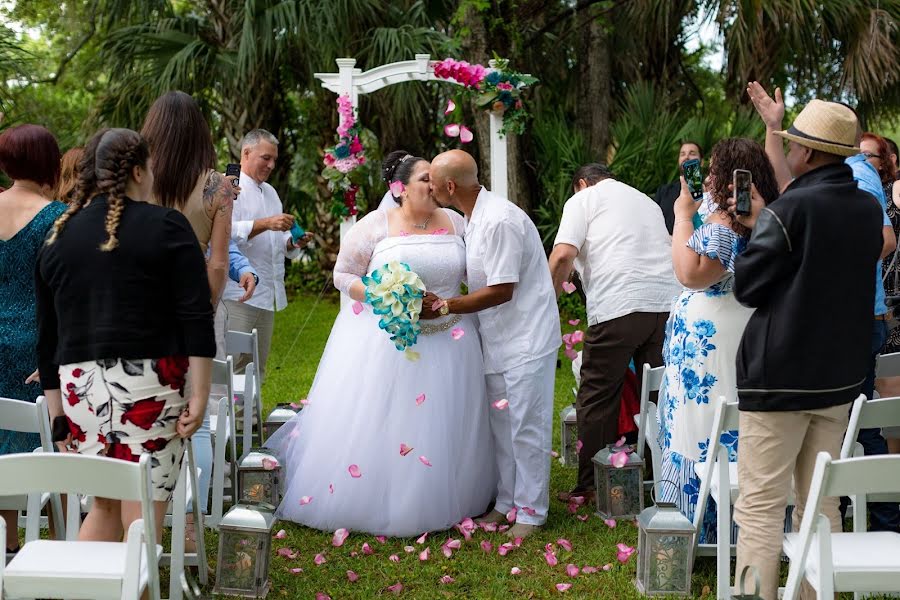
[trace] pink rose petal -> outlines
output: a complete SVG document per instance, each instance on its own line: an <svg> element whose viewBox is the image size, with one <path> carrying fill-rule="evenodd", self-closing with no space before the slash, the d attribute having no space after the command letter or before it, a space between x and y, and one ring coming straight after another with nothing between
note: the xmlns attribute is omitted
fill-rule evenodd
<svg viewBox="0 0 900 600"><path fill-rule="evenodd" d="M334 488L333 484L329 484L329 493L332 494L334 493Z"/></svg>
<svg viewBox="0 0 900 600"><path fill-rule="evenodd" d="M413 449L413 447L411 447L405 444L406 443L401 443L400 446L400 454L401 456L405 456L409 454Z"/></svg>
<svg viewBox="0 0 900 600"><path fill-rule="evenodd" d="M550 566L555 566L558 564L558 560L555 554L550 551L546 551L544 556L546 563Z"/></svg>
<svg viewBox="0 0 900 600"><path fill-rule="evenodd" d="M456 108L456 106L452 99L451 99L449 100L448 101L447 106L445 110L445 115L452 113Z"/></svg>
<svg viewBox="0 0 900 600"><path fill-rule="evenodd" d="M416 543L420 545L424 543L426 541L428 534L428 532L424 532L416 541Z"/></svg>
<svg viewBox="0 0 900 600"><path fill-rule="evenodd" d="M402 230L399 232L399 236L402 237L407 237L411 235L406 231Z"/></svg>
<svg viewBox="0 0 900 600"><path fill-rule="evenodd" d="M360 301L355 301L352 305L352 310L355 315L359 315L364 309L363 305Z"/></svg>
<svg viewBox="0 0 900 600"><path fill-rule="evenodd" d="M426 549L419 553L418 557L420 561L425 561L429 560L430 556L430 548L426 548Z"/></svg>
<svg viewBox="0 0 900 600"><path fill-rule="evenodd" d="M524 538L522 537L516 537L512 542L515 547L520 547L524 540Z"/></svg>
<svg viewBox="0 0 900 600"><path fill-rule="evenodd" d="M569 294L573 293L576 289L576 286L572 283L567 281L562 283L562 290Z"/></svg>
<svg viewBox="0 0 900 600"><path fill-rule="evenodd" d="M386 536L384 536L378 535L380 536L375 536L376 541L377 541L382 544L384 544L386 541Z"/></svg>
<svg viewBox="0 0 900 600"><path fill-rule="evenodd" d="M302 496L299 501L299 505L302 506L308 504L312 501L312 496Z"/></svg>
<svg viewBox="0 0 900 600"><path fill-rule="evenodd" d="M439 580L441 584L449 584L454 583L455 580L450 576L448 575L444 575Z"/></svg>
<svg viewBox="0 0 900 600"><path fill-rule="evenodd" d="M590 566L586 566L581 569L582 574L591 574L596 573L600 570L596 567Z"/></svg>
<svg viewBox="0 0 900 600"><path fill-rule="evenodd" d="M304 398L299 401L299 402L301 405L306 406L310 404L310 401L306 398Z"/></svg>
<svg viewBox="0 0 900 600"><path fill-rule="evenodd" d="M480 542L480 546L483 551L487 553L491 553L493 549L493 546L491 542L487 540L483 540Z"/></svg>
<svg viewBox="0 0 900 600"><path fill-rule="evenodd" d="M511 523L516 523L518 509L514 506L511 510L506 513L506 517L507 521Z"/></svg>
<svg viewBox="0 0 900 600"><path fill-rule="evenodd" d="M432 310L433 312L437 312L440 308L446 305L446 302L442 299L438 298L440 299L438 299L432 303Z"/></svg>
<svg viewBox="0 0 900 600"><path fill-rule="evenodd" d="M501 556L506 556L515 546L511 543L507 542L502 544L498 548L498 554Z"/></svg>
<svg viewBox="0 0 900 600"><path fill-rule="evenodd" d="M399 582L395 584L387 587L387 590L391 592L396 595L399 595L403 590L403 585Z"/></svg>
<svg viewBox="0 0 900 600"><path fill-rule="evenodd" d="M589 519L589 515L576 515L576 518L581 521L584 522L585 522Z"/></svg>
<svg viewBox="0 0 900 600"><path fill-rule="evenodd" d="M571 340L573 345L581 343L584 341L584 332L580 330L576 330L576 331L572 333Z"/></svg>
<svg viewBox="0 0 900 600"><path fill-rule="evenodd" d="M463 143L470 143L474 138L474 133L464 125L460 127L459 139Z"/></svg>
<svg viewBox="0 0 900 600"><path fill-rule="evenodd" d="M604 524L605 524L610 528L615 528L617 524L616 520L614 519L604 519Z"/></svg>
<svg viewBox="0 0 900 600"><path fill-rule="evenodd" d="M573 361L577 359L579 353L570 347L567 347L564 352L567 358L568 358Z"/></svg>
<svg viewBox="0 0 900 600"><path fill-rule="evenodd" d="M405 189L404 185L400 180L390 182L389 188L391 193L394 198L399 198Z"/></svg>
<svg viewBox="0 0 900 600"><path fill-rule="evenodd" d="M551 450L550 453L551 457L554 458L559 458L560 455L559 452L555 451L556 450Z"/></svg>
<svg viewBox="0 0 900 600"><path fill-rule="evenodd" d="M287 536L286 532L284 529L280 529L274 536L275 539L285 539Z"/></svg>
<svg viewBox="0 0 900 600"><path fill-rule="evenodd" d="M529 516L534 516L538 513L532 508L528 507L523 507L522 510L524 512Z"/></svg>
<svg viewBox="0 0 900 600"><path fill-rule="evenodd" d="M556 543L562 548L567 551L570 552L572 551L573 547L570 541L566 539L562 538L559 538Z"/></svg>
<svg viewBox="0 0 900 600"><path fill-rule="evenodd" d="M575 320L570 320L568 321L569 325L574 326L576 326L580 324L580 319L573 319Z"/></svg>
<svg viewBox="0 0 900 600"><path fill-rule="evenodd" d="M330 596L324 593L316 593L315 600L332 600Z"/></svg>
<svg viewBox="0 0 900 600"><path fill-rule="evenodd" d="M451 332L451 336L453 340L458 340L462 338L465 334L465 332L462 328L458 327L454 328Z"/></svg>
<svg viewBox="0 0 900 600"><path fill-rule="evenodd" d="M364 555L370 555L374 554L374 552L368 543L363 543L361 549Z"/></svg>
<svg viewBox="0 0 900 600"><path fill-rule="evenodd" d="M456 550L460 549L462 544L460 540L454 539L450 539L443 545L454 550Z"/></svg>
<svg viewBox="0 0 900 600"><path fill-rule="evenodd" d="M460 134L460 126L457 124L449 124L444 127L444 134L449 137L458 137Z"/></svg>
<svg viewBox="0 0 900 600"><path fill-rule="evenodd" d="M495 523L486 522L481 524L482 529L486 532L496 532L499 526Z"/></svg>
<svg viewBox="0 0 900 600"><path fill-rule="evenodd" d="M569 347L570 349L573 344L572 339L572 335L571 333L567 333L562 335L562 340L568 349Z"/></svg>
<svg viewBox="0 0 900 600"><path fill-rule="evenodd" d="M404 550L406 553L410 553L415 552L415 547L411 546L406 546L405 545Z"/></svg>
<svg viewBox="0 0 900 600"><path fill-rule="evenodd" d="M578 504L570 501L567 506L567 509L570 514L577 514L579 508Z"/></svg>
<svg viewBox="0 0 900 600"><path fill-rule="evenodd" d="M302 409L302 405L298 403L291 402L290 405L291 408L296 411Z"/></svg>
<svg viewBox="0 0 900 600"><path fill-rule="evenodd" d="M296 558L299 553L290 548L282 547L277 549L277 554L282 557L292 560Z"/></svg>
<svg viewBox="0 0 900 600"><path fill-rule="evenodd" d="M361 476L361 472L359 467L355 464L351 464L348 468L348 471L352 478L360 478Z"/></svg>
<svg viewBox="0 0 900 600"><path fill-rule="evenodd" d="M616 468L621 468L625 466L628 462L628 453L624 451L614 452L610 457L610 463Z"/></svg>
<svg viewBox="0 0 900 600"><path fill-rule="evenodd" d="M522 570L518 567L512 567L510 571L510 574L513 575L517 575L521 574Z"/></svg>
<svg viewBox="0 0 900 600"><path fill-rule="evenodd" d="M570 502L573 503L578 506L584 505L585 501L585 497L583 496L578 495L576 496L571 496L570 498Z"/></svg>
<svg viewBox="0 0 900 600"><path fill-rule="evenodd" d="M389 556L389 560L393 562L399 562L400 560L399 556L397 554L393 554Z"/></svg>
<svg viewBox="0 0 900 600"><path fill-rule="evenodd" d="M572 586L572 584L568 583L559 583L555 585L555 586L558 592L563 593L569 590Z"/></svg>
<svg viewBox="0 0 900 600"><path fill-rule="evenodd" d="M426 398L426 394L422 393L420 395L416 397L415 401L417 405L421 405L425 402Z"/></svg>
<svg viewBox="0 0 900 600"><path fill-rule="evenodd" d="M503 532L509 529L511 527L508 525L498 525L497 530L499 532Z"/></svg>
<svg viewBox="0 0 900 600"><path fill-rule="evenodd" d="M269 458L263 458L262 460L263 470L273 470L279 466L277 460Z"/></svg>
<svg viewBox="0 0 900 600"><path fill-rule="evenodd" d="M492 405L495 409L499 410L503 410L509 407L509 403L507 399L501 399L492 403Z"/></svg>
<svg viewBox="0 0 900 600"><path fill-rule="evenodd" d="M303 569L299 567L295 567L297 568L293 568L289 569L289 572L296 575L303 572Z"/></svg>
<svg viewBox="0 0 900 600"><path fill-rule="evenodd" d="M355 551L351 551L350 556L352 558L354 558L358 556L358 553Z"/></svg>
<svg viewBox="0 0 900 600"><path fill-rule="evenodd" d="M432 467L432 465L430 461L423 455L419 457L419 461L424 465L428 467Z"/></svg>
<svg viewBox="0 0 900 600"><path fill-rule="evenodd" d="M576 453L580 453L583 446L583 443L580 439L576 441L575 447Z"/></svg>
<svg viewBox="0 0 900 600"><path fill-rule="evenodd" d="M577 577L580 573L580 569L575 565L570 563L566 567L566 572L569 577Z"/></svg>
<svg viewBox="0 0 900 600"><path fill-rule="evenodd" d="M319 566L327 562L326 559L322 553L320 553L315 555L314 560L314 564L318 566Z"/></svg>
<svg viewBox="0 0 900 600"><path fill-rule="evenodd" d="M612 565L608 563L604 565L600 568L604 571L608 571L611 570L612 566Z"/></svg>
<svg viewBox="0 0 900 600"><path fill-rule="evenodd" d="M617 560L622 563L627 562L635 551L635 548L627 546L626 544L620 543L617 546Z"/></svg>
<svg viewBox="0 0 900 600"><path fill-rule="evenodd" d="M619 448L624 446L626 441L626 437L622 436L615 443L615 447Z"/></svg>
<svg viewBox="0 0 900 600"><path fill-rule="evenodd" d="M449 234L449 230L445 228L439 228L431 232L433 236L434 235L445 235Z"/></svg>
<svg viewBox="0 0 900 600"><path fill-rule="evenodd" d="M349 570L346 572L348 580L352 583L356 582L359 578L358 574L351 570Z"/></svg>
<svg viewBox="0 0 900 600"><path fill-rule="evenodd" d="M453 550L445 545L441 547L441 551L443 555L447 558L451 558L453 553Z"/></svg>
<svg viewBox="0 0 900 600"><path fill-rule="evenodd" d="M332 545L335 547L339 547L342 546L349 535L349 531L345 528L338 528L334 533L332 541Z"/></svg>

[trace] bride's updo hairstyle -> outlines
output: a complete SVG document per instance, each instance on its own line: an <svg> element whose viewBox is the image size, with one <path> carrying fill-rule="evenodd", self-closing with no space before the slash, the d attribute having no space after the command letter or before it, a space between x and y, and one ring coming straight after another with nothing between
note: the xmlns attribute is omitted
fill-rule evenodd
<svg viewBox="0 0 900 600"><path fill-rule="evenodd" d="M409 184L411 176L417 163L426 159L415 156L404 150L396 150L387 155L382 164L382 178L387 186L396 181L400 181L405 186ZM394 199L397 204L402 204L402 199L395 197Z"/></svg>

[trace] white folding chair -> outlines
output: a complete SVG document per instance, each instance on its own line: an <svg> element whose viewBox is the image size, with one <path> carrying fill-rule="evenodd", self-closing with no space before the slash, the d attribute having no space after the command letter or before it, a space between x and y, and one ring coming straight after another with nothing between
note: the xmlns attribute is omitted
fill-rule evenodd
<svg viewBox="0 0 900 600"><path fill-rule="evenodd" d="M186 456L182 462L181 471L175 488L171 505L171 514L166 516L166 525L171 527L171 545L170 552L161 554L159 565L170 567L170 579L169 600L181 600L183 596L182 580L176 575L185 572L185 566L197 566L201 585L206 586L208 582L208 577L204 533L203 516L200 510L200 504L193 491L198 490L198 470L195 464L192 442L186 445ZM192 497L192 510L194 518L196 539L196 552L185 553L186 503Z"/></svg>
<svg viewBox="0 0 900 600"><path fill-rule="evenodd" d="M900 352L895 353L879 355L876 360L876 378L896 377L900 376Z"/></svg>
<svg viewBox="0 0 900 600"><path fill-rule="evenodd" d="M799 533L785 534L782 549L791 561L783 599L793 600L798 597L800 585L805 580L816 590L819 598L830 598L837 592L891 593L900 591L900 534L893 532L866 532L865 497L869 495L892 493L900 493L900 455L874 456L833 460L827 452L819 452ZM854 531L850 533L832 533L829 520L820 512L823 497L856 496L854 504Z"/></svg>
<svg viewBox="0 0 900 600"><path fill-rule="evenodd" d="M48 410L45 397L39 396L34 403L25 401L0 397L0 423L4 429L21 433L40 434L40 446L37 450L47 453L53 453L53 447ZM61 501L58 494L42 494L40 505L41 509L49 504L56 528L57 537L61 539L63 535L63 515ZM42 524L47 525L46 518L42 518L39 511L34 511L19 519L25 527L25 540L31 541L39 538L39 530ZM0 496L0 510L12 510L24 512L27 507L27 497L23 495L15 496ZM20 522L8 523L7 527L17 527ZM5 491L4 487L0 491Z"/></svg>
<svg viewBox="0 0 900 600"><path fill-rule="evenodd" d="M218 399L216 415L210 414L210 427L213 440L213 464L211 480L212 503L206 521L206 526L216 529L224 513L224 505L226 498L226 472L230 481L231 491L231 499L235 498L237 449L236 440L236 421L234 409L233 366L233 358L229 356L223 361L213 359L212 374L212 385L224 387L226 391L225 397ZM226 463L226 448L230 449L231 461Z"/></svg>
<svg viewBox="0 0 900 600"><path fill-rule="evenodd" d="M637 453L640 458L644 459L645 449L648 444L650 449L653 473L653 479L644 481L645 488L651 488L659 479L661 472L661 459L662 451L658 439L657 405L649 400L651 392L662 392L665 369L664 365L653 369L649 364L645 363L642 368L642 378L639 414L633 417L638 428Z"/></svg>
<svg viewBox="0 0 900 600"><path fill-rule="evenodd" d="M157 545L152 500L149 453L142 455L138 463L103 457L78 455L74 453L53 454L43 453L0 456L0 477L5 491L14 494L29 494L29 511L39 510L39 495L47 491L68 494L67 541L37 540L27 542L5 568L0 562L0 598L44 598L138 600L146 588L152 600L160 600L159 558L163 548ZM88 542L74 541L79 519L79 494L141 503L141 518L131 524L125 542Z"/></svg>
<svg viewBox="0 0 900 600"><path fill-rule="evenodd" d="M234 331L226 331L225 340L226 355L237 356L248 353L252 358L252 362L245 367L243 374L235 374L233 379L234 393L243 400L243 415L245 422L249 419L251 434L254 421L258 427L258 443L262 446L262 409L260 364L257 329L253 328L250 333ZM247 452L252 445L245 436L243 452ZM243 430L247 431L246 424Z"/></svg>

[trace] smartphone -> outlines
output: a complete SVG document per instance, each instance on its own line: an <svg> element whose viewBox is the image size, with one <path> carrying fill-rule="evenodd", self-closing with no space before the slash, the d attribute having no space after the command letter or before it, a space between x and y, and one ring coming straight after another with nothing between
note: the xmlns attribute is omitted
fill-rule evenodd
<svg viewBox="0 0 900 600"><path fill-rule="evenodd" d="M306 233L304 229L299 225L295 217L294 223L292 225L290 229L293 243L297 243Z"/></svg>
<svg viewBox="0 0 900 600"><path fill-rule="evenodd" d="M701 171L701 162L697 159L691 159L682 163L682 170L688 187L693 199L698 200L702 198L703 194L703 179Z"/></svg>
<svg viewBox="0 0 900 600"><path fill-rule="evenodd" d="M733 173L734 194L735 202L735 211L737 215L747 215L751 214L751 194L752 174L747 170L739 169L735 169Z"/></svg>
<svg viewBox="0 0 900 600"><path fill-rule="evenodd" d="M230 163L226 166L226 170L225 172L226 176L233 176L236 178L232 182L233 187L239 187L239 179L241 171L240 169L240 165L235 163Z"/></svg>

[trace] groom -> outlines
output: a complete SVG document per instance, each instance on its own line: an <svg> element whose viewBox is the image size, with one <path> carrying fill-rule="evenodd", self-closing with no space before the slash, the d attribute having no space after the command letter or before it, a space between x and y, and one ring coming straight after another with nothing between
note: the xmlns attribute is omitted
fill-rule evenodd
<svg viewBox="0 0 900 600"><path fill-rule="evenodd" d="M488 191L479 184L476 163L470 155L460 150L452 150L434 157L430 173L432 195L439 205L456 207L465 214L467 221L465 236L467 260L468 294L447 299L426 293L422 318L434 318L452 313L478 313L485 365L487 396L490 403L490 424L496 447L499 481L494 510L482 519L489 522L502 522L513 508L516 522L507 534L514 538L527 536L546 521L549 504L549 485L554 385L557 354L561 337L556 298L539 234L528 216L513 203Z"/></svg>

